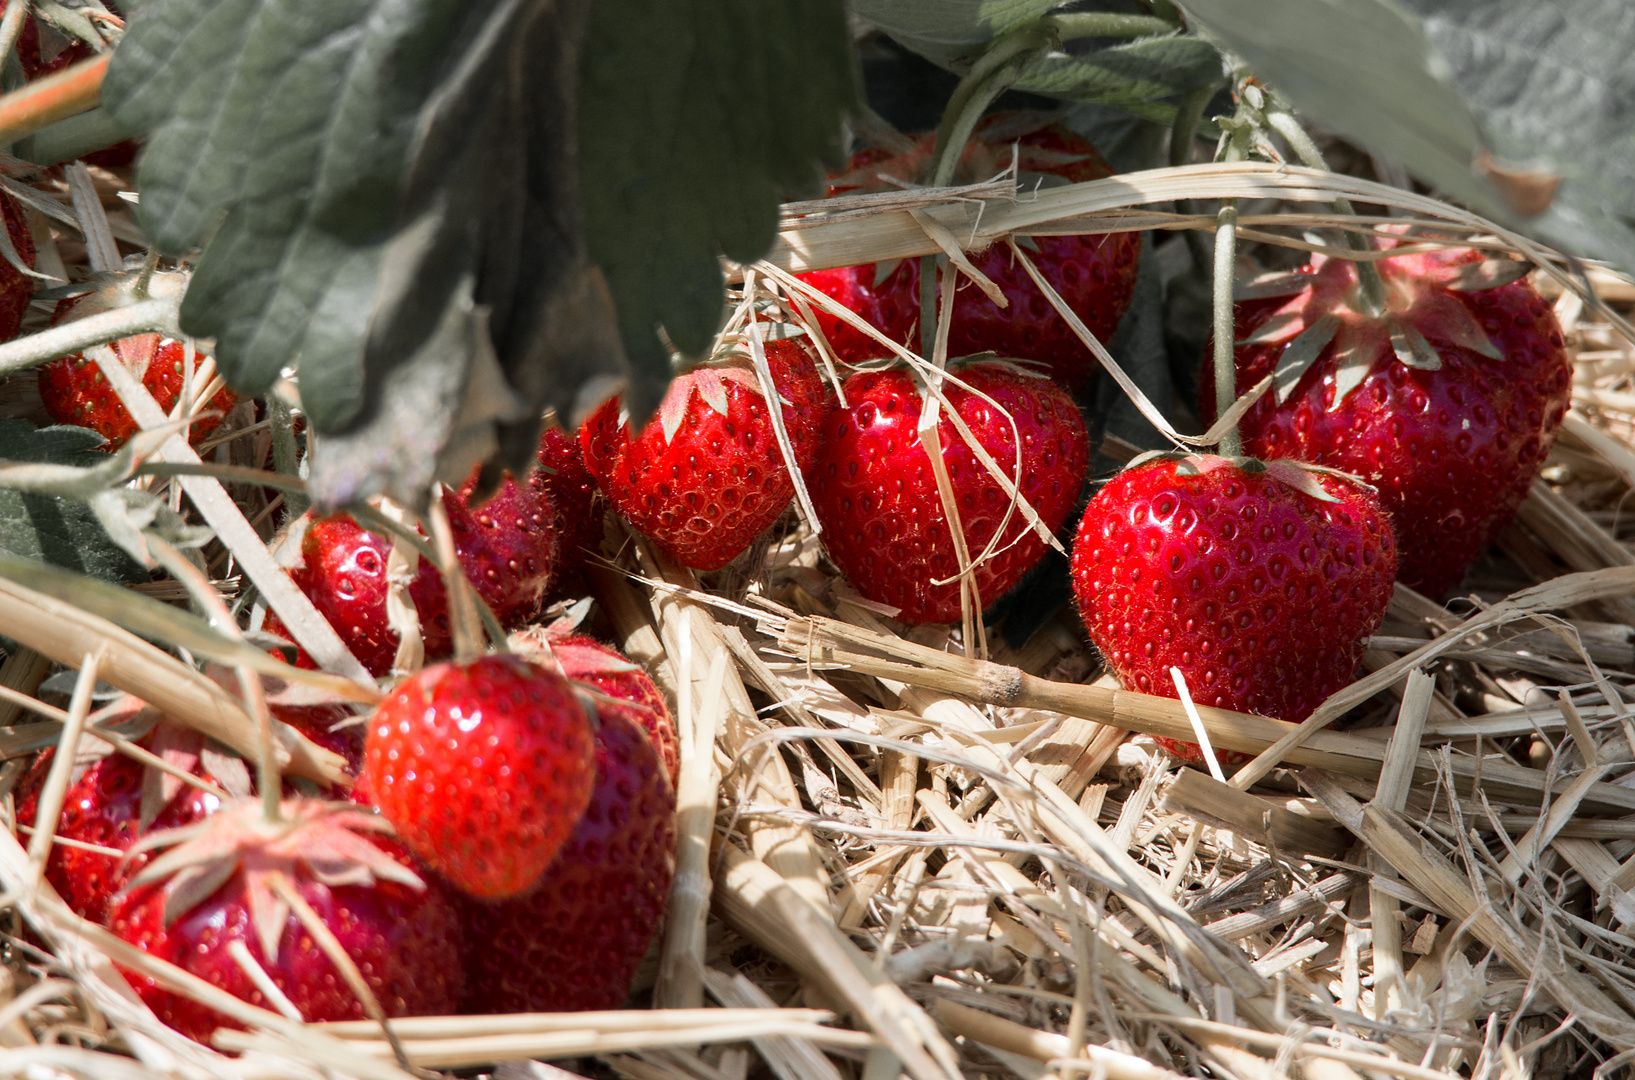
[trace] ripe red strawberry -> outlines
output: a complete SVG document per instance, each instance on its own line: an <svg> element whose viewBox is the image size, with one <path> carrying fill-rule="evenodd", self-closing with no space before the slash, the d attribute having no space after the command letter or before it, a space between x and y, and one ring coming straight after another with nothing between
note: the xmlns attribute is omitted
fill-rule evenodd
<svg viewBox="0 0 1635 1080"><path fill-rule="evenodd" d="M949 356L984 353L1043 362L1055 379L1074 390L1086 384L1098 366L1094 357L1003 244L970 255L973 265L1000 288L1010 303L1004 310L962 277L950 325ZM1141 243L1139 232L1092 235L1039 236L1023 243L1038 269L1099 339L1109 340L1132 301ZM1062 125L1032 114L997 114L980 123L961 160L965 181L989 178L1010 165L1012 144L1017 145L1019 170L1078 183L1113 175L1090 142ZM855 312L892 339L919 351L919 259L808 272L802 278ZM934 146L934 135L922 136L908 152L894 157L871 147L853 156L848 173L830 179L830 192L883 190L882 174L904 181L924 180ZM820 327L842 360L853 362L889 355L889 351L870 337L814 306Z"/></svg>
<svg viewBox="0 0 1635 1080"><path fill-rule="evenodd" d="M1352 678L1368 637L1382 620L1395 580L1397 552L1389 522L1374 493L1344 477L1313 474L1292 462L1274 461L1255 471L1225 458L1202 456L1183 459L1163 458L1125 470L1104 486L1088 504L1071 554L1074 591L1089 635L1125 687L1162 696L1177 697L1170 668L1179 667L1195 702L1298 722ZM1160 739L1171 752L1186 760L1199 761L1197 745ZM1245 756L1219 754L1225 763Z"/></svg>
<svg viewBox="0 0 1635 1080"><path fill-rule="evenodd" d="M368 726L362 782L409 849L461 890L485 900L520 895L536 883L571 832L589 800L595 777L592 728L570 685L563 677L510 655L494 655L463 664L436 664L403 681L376 711Z"/></svg>
<svg viewBox="0 0 1635 1080"><path fill-rule="evenodd" d="M445 491L443 498L462 568L503 626L520 626L538 612L555 566L554 504L546 493L507 477L499 491L481 506L470 508L471 481L458 496ZM391 671L399 637L389 626L386 615L387 563L392 541L363 529L350 515L341 514L311 522L302 539L303 564L292 572L292 578L333 625L362 664L377 677ZM438 568L429 560L421 559L409 592L419 617L426 658L447 657L452 647L446 590ZM281 622L270 615L263 629L287 637Z"/></svg>
<svg viewBox="0 0 1635 1080"><path fill-rule="evenodd" d="M275 873L288 881L338 939L389 1016L448 1014L460 1000L463 939L455 910L435 885L428 886L406 864L396 843L360 834L386 828L379 818L349 804L290 799L282 805L283 823L269 828L256 801L246 799L198 825L148 842L169 841L179 846L155 859L111 907L109 927L119 936L257 1006L274 1008L233 953L232 943L239 942L307 1021L364 1019L362 1004L270 880ZM127 973L134 987L161 1020L199 1040L232 1021L190 998L166 990L141 975Z"/></svg>
<svg viewBox="0 0 1635 1080"><path fill-rule="evenodd" d="M612 647L585 636L545 627L532 627L511 636L510 647L531 662L558 671L571 681L588 686L606 697L592 702L600 718L614 712L635 722L646 731L673 786L679 783L679 747L673 720L661 691L642 669Z"/></svg>
<svg viewBox="0 0 1635 1080"><path fill-rule="evenodd" d="M595 787L585 813L535 889L520 898L489 904L470 900L463 906L467 938L484 944L468 952L466 1012L485 1013L577 1011L618 1008L625 1002L633 977L663 917L673 875L675 794L651 739L632 715L647 710L599 709L600 725L595 737Z"/></svg>
<svg viewBox="0 0 1635 1080"><path fill-rule="evenodd" d="M55 836L59 839L125 852L149 831L189 825L217 811L219 798L115 751L95 762L68 788ZM46 878L73 910L90 920L106 922L109 899L150 859L144 851L122 859L118 855L57 843L46 860ZM163 720L139 743L195 776L208 775L200 758L204 737L171 721ZM26 779L18 785L17 820L23 825L35 825L39 784ZM149 813L144 821L144 791L148 792ZM41 756L42 766L49 766L50 753ZM44 767L31 779L44 780Z"/></svg>
<svg viewBox="0 0 1635 1080"><path fill-rule="evenodd" d="M794 485L781 452L759 382L745 354L704 365L673 380L654 419L633 438L619 398L608 400L586 421L579 435L585 463L618 512L680 562L697 570L716 570L734 559L782 514L794 494ZM816 355L802 338L765 341L765 352L774 385L783 399L781 413L798 467L804 468L813 457L829 397L816 368Z"/></svg>
<svg viewBox="0 0 1635 1080"><path fill-rule="evenodd" d="M39 368L39 390L45 410L60 423L90 428L105 436L105 450L116 450L138 432L138 425L106 381L97 362L77 353L47 362ZM167 413L174 407L184 384L185 347L181 342L155 334L144 334L112 342L113 351L126 366L141 374L142 383ZM189 441L196 446L213 433L238 400L231 390L223 386L204 407L204 415L189 429ZM203 362L205 354L195 353L195 365Z"/></svg>
<svg viewBox="0 0 1635 1080"><path fill-rule="evenodd" d="M829 556L856 588L869 599L896 606L904 623L947 622L961 618L958 560L931 465L916 433L922 406L921 389L905 370L854 373L844 384L849 407L831 415L817 461L807 473ZM1089 447L1084 424L1067 393L1047 379L988 361L954 371L972 390L945 383L945 396L1005 476L1020 474L1019 489L1050 534L1061 528L1076 503L1088 465ZM1002 597L1042 557L1047 547L944 414L936 427L970 557L975 561L992 544L993 554L976 569L975 580L984 606ZM1020 437L1020 456L1010 417Z"/></svg>
<svg viewBox="0 0 1635 1080"><path fill-rule="evenodd" d="M521 626L538 613L556 566L558 545L554 522L556 515L554 503L541 486L518 483L507 474L499 490L481 505L471 505L475 472L457 497L445 491L443 499L453 533L457 555L466 574L503 627Z"/></svg>
<svg viewBox="0 0 1635 1080"><path fill-rule="evenodd" d="M342 514L310 522L302 540L304 564L292 571L292 578L336 630L362 664L376 677L390 672L399 637L389 626L386 619L387 561L392 542L363 529L348 515ZM423 558L408 591L417 609L427 658L446 657L452 646L446 593L436 565ZM270 614L265 629L285 637L287 632Z"/></svg>
<svg viewBox="0 0 1635 1080"><path fill-rule="evenodd" d="M222 802L217 796L116 751L92 763L69 787L55 837L123 852L124 856L55 843L46 864L46 877L72 909L92 921L106 922L109 900L151 860L149 851L129 849L150 832L190 825L216 812ZM138 744L193 775L205 778L232 794L254 793L255 783L251 770L238 758L206 750L205 738L196 731L163 717ZM274 717L295 727L322 746L344 756L355 770L360 758L359 735L348 729L332 730L334 724L351 714L337 705L288 706L270 705ZM52 754L41 754L39 767L18 783L17 818L24 825L34 825L40 788ZM295 790L286 783L285 794Z"/></svg>
<svg viewBox="0 0 1635 1080"><path fill-rule="evenodd" d="M1376 486L1398 532L1402 582L1432 597L1442 597L1513 518L1569 407L1572 366L1554 313L1528 282L1516 279L1526 264L1487 261L1474 250L1452 250L1378 260L1389 298L1387 311L1377 317L1362 311L1354 262L1320 259L1284 288L1298 290L1280 302L1257 301L1239 305L1236 324L1239 393L1295 357L1305 356L1310 369L1289 361L1276 391L1263 397L1239 423L1247 451L1261 456L1298 458L1353 473ZM1213 401L1204 401L1204 411L1213 417Z"/></svg>
<svg viewBox="0 0 1635 1080"><path fill-rule="evenodd" d="M603 533L602 501L595 479L586 467L577 438L552 425L543 431L538 456L539 467L530 476L529 483L548 500L554 511L550 526L557 539L557 567L546 599L573 594L580 584L580 572L587 561L600 549Z"/></svg>

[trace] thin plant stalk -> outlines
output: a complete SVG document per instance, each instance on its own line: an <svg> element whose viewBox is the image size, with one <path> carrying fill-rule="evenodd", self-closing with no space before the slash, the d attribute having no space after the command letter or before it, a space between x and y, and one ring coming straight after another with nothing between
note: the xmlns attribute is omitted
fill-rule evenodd
<svg viewBox="0 0 1635 1080"><path fill-rule="evenodd" d="M294 407L275 388L266 394L272 441L273 464L277 473L299 480L300 461L299 450L294 429L295 415ZM303 490L285 489L285 504L292 518L301 516L311 504Z"/></svg>
<svg viewBox="0 0 1635 1080"><path fill-rule="evenodd" d="M1041 21L1013 32L1000 39L978 59L953 92L937 131L930 178L933 188L951 185L964 146L987 107L1017 80L1035 58L1059 41L1053 28ZM936 295L937 257L927 255L920 260L921 355L930 357L936 338Z"/></svg>
<svg viewBox="0 0 1635 1080"><path fill-rule="evenodd" d="M1291 114L1281 109L1273 109L1266 112L1265 117L1268 124L1287 141L1301 162L1308 167L1329 170L1326 159L1309 135ZM1358 259L1355 263L1359 281L1360 299L1370 314L1379 315L1385 311L1387 294L1377 266L1371 261ZM1347 230L1344 235L1349 246L1358 252L1371 253L1375 249L1366 233ZM1349 199L1340 195L1331 204L1337 213L1352 216L1356 213Z"/></svg>
<svg viewBox="0 0 1635 1080"><path fill-rule="evenodd" d="M1234 298L1238 199L1222 199L1217 216L1214 250L1212 312L1213 364L1217 415L1226 416L1237 396L1236 385ZM1246 156L1246 129L1239 125L1227 135L1221 158L1225 162L1242 161ZM1219 453L1227 457L1239 457L1244 453L1241 436L1235 423L1221 435L1218 447Z"/></svg>

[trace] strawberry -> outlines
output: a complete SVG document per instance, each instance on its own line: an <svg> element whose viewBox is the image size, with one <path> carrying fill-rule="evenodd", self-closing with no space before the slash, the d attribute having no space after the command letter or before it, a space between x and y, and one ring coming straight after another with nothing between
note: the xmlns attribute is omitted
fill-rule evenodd
<svg viewBox="0 0 1635 1080"><path fill-rule="evenodd" d="M1388 297L1386 311L1373 315L1362 308L1354 262L1319 258L1301 273L1263 283L1260 289L1289 295L1239 304L1236 326L1239 393L1278 369L1277 389L1260 400L1239 423L1246 448L1257 456L1298 458L1353 473L1376 486L1395 524L1401 548L1401 581L1432 597L1444 596L1515 515L1569 407L1572 365L1552 309L1521 276L1527 265L1505 259L1490 262L1473 250L1457 249L1378 260ZM1213 417L1213 400L1205 400L1203 410Z"/></svg>
<svg viewBox="0 0 1635 1080"><path fill-rule="evenodd" d="M673 875L675 794L652 740L632 715L648 711L639 703L630 709L599 708L600 725L595 737L595 787L582 817L535 889L521 897L492 904L468 900L463 907L467 937L483 945L467 953L465 1012L481 1013L544 1012L614 1009L624 1004L633 977L663 917Z"/></svg>
<svg viewBox="0 0 1635 1080"><path fill-rule="evenodd" d="M759 382L746 356L739 352L673 379L654 420L633 437L619 398L609 399L585 423L579 435L586 465L618 512L678 561L697 570L716 570L732 560L783 514L795 490L779 445ZM765 341L764 350L797 466L803 469L812 458L829 401L811 347L801 339Z"/></svg>
<svg viewBox="0 0 1635 1080"><path fill-rule="evenodd" d="M552 425L543 431L538 454L539 467L529 476L529 483L549 501L554 511L550 527L557 539L557 567L546 599L571 595L580 585L580 574L587 561L600 550L603 533L602 499L595 479L586 467L583 454L575 437Z"/></svg>
<svg viewBox="0 0 1635 1080"><path fill-rule="evenodd" d="M378 677L391 671L399 637L386 623L387 568L391 541L361 528L351 516L342 514L310 522L302 539L303 564L292 571L292 578L332 625L361 663ZM423 558L409 588L419 619L427 657L447 656L452 646L446 593L436 565ZM270 614L264 628L269 632L288 637L282 625Z"/></svg>
<svg viewBox="0 0 1635 1080"><path fill-rule="evenodd" d="M898 607L904 623L949 622L961 617L958 559L933 472L917 433L922 404L921 390L905 370L889 370L852 374L843 387L849 406L831 416L820 452L808 476L829 557L866 598ZM945 397L1002 473L1020 477L1020 491L1050 534L1062 528L1078 498L1088 465L1089 447L1085 426L1067 393L1047 380L1001 363L983 362L954 372L971 390L946 382ZM970 557L975 561L992 545L992 553L977 566L975 580L984 605L1000 598L1044 555L1046 545L943 414L936 427ZM1020 438L1020 462L1011 419Z"/></svg>
<svg viewBox="0 0 1635 1080"><path fill-rule="evenodd" d="M1074 390L1085 386L1098 366L1094 357L1003 244L969 256L976 268L998 286L1009 302L1003 310L968 281L961 281L950 324L949 356L989 353L1041 362L1055 379ZM1141 243L1139 232L1090 235L1039 236L1022 241L1038 270L1100 340L1111 338L1133 297ZM977 128L962 157L962 170L970 180L987 178L1010 166L1012 145L1017 146L1019 170L1076 183L1113 175L1090 142L1064 126L1031 113L988 116ZM894 340L919 350L919 259L808 272L800 277L860 316ZM912 149L895 157L871 147L853 156L847 173L830 179L830 192L883 190L882 174L903 181L922 179L934 148L934 134L918 138ZM814 305L818 324L842 361L853 362L890 355L881 344Z"/></svg>
<svg viewBox="0 0 1635 1080"><path fill-rule="evenodd" d="M679 784L679 747L673 720L659 687L635 664L612 647L585 636L543 627L532 627L511 636L510 647L529 661L559 672L571 681L593 689L599 696L592 700L599 718L614 712L637 723L652 741L672 785Z"/></svg>
<svg viewBox="0 0 1635 1080"><path fill-rule="evenodd" d="M478 506L471 502L476 476L474 472L457 497L445 491L444 500L455 542L456 553L465 572L503 627L519 627L537 615L556 565L558 547L555 504L542 487L516 481L507 474L499 490Z"/></svg>
<svg viewBox="0 0 1635 1080"><path fill-rule="evenodd" d="M1201 456L1150 460L1119 473L1092 498L1081 521L1070 560L1074 593L1090 636L1124 686L1146 693L1177 697L1169 668L1179 667L1195 702L1298 722L1352 678L1368 637L1381 622L1395 581L1398 554L1388 519L1373 492L1346 477L1313 473L1291 461L1256 462ZM1160 739L1178 758L1199 761L1197 745ZM1222 753L1225 763L1243 757Z"/></svg>
<svg viewBox="0 0 1635 1080"><path fill-rule="evenodd" d="M570 685L563 677L510 655L494 655L463 664L436 664L404 680L376 710L367 728L362 782L409 849L461 890L485 900L517 896L534 885L572 831L589 800L595 777L592 728Z"/></svg>
<svg viewBox="0 0 1635 1080"><path fill-rule="evenodd" d="M340 942L388 1016L447 1014L458 1005L463 941L456 913L447 898L409 869L397 844L363 835L387 828L380 818L350 804L303 800L285 801L280 822L269 826L257 801L243 800L193 827L151 837L146 845L177 845L154 860L111 905L109 925L115 934L257 1006L274 1008L230 947L238 941L306 1021L364 1019L363 1006L280 892L276 876L295 889ZM237 1025L206 1006L131 972L131 983L160 1019L193 1038L206 1040L216 1027Z"/></svg>
<svg viewBox="0 0 1635 1080"><path fill-rule="evenodd" d="M74 39L53 54L47 55L44 49L39 28L34 17L25 17L16 43L16 54L25 78L30 81L56 72L95 55L89 44L82 40ZM0 15L4 14L8 4L7 0L0 0Z"/></svg>
<svg viewBox="0 0 1635 1080"><path fill-rule="evenodd" d="M554 504L547 494L507 477L497 493L475 509L468 505L475 474L458 496L445 491L443 499L463 571L504 626L520 626L539 611L556 562ZM391 671L399 637L387 623L386 600L389 584L385 571L392 541L363 529L350 515L340 514L309 523L302 539L303 564L292 571L292 578L337 630L359 661L376 677ZM408 589L420 621L426 658L446 657L452 648L446 589L437 566L423 558ZM269 614L264 630L288 637L282 623Z"/></svg>
<svg viewBox="0 0 1635 1080"><path fill-rule="evenodd" d="M126 853L121 856L65 844L54 844L46 865L46 877L73 910L93 921L106 922L109 900L151 860L148 851L129 849L150 832L187 826L214 813L222 803L218 796L115 751L93 762L69 787L56 832L57 838ZM162 718L138 744L195 776L204 777L234 795L254 792L254 779L242 760L208 748L203 735L168 718ZM355 769L360 756L350 729L332 730L333 725L351 715L337 705L289 706L270 704L273 717L290 724L326 748L345 756ZM39 757L41 767L19 782L17 817L22 824L34 824L39 787L53 754L50 750Z"/></svg>
<svg viewBox="0 0 1635 1080"><path fill-rule="evenodd" d="M39 390L45 410L59 423L91 428L105 437L104 450L116 450L138 432L138 425L108 383L96 361L77 353L47 362L39 367ZM185 357L184 343L155 334L144 334L112 342L112 350L126 366L141 374L141 380L163 410L172 411L183 388ZM189 441L196 446L212 434L237 401L237 396L225 386L212 397L189 432ZM202 354L195 354L195 366L207 358Z"/></svg>
<svg viewBox="0 0 1635 1080"><path fill-rule="evenodd" d="M117 751L96 761L68 788L55 837L124 853L148 831L189 825L215 812L221 803L218 797L149 767ZM144 852L122 859L117 855L56 842L46 863L46 878L73 910L93 921L105 922L109 900L149 858ZM207 775L200 755L204 737L171 721L163 720L139 744L198 777ZM35 823L39 789L25 781L20 787L16 819L27 826ZM40 762L48 763L52 754L43 754Z"/></svg>

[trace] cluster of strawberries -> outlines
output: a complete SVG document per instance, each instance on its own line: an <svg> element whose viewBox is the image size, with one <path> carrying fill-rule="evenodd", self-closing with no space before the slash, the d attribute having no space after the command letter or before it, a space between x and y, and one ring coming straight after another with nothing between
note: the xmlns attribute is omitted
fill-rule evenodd
<svg viewBox="0 0 1635 1080"><path fill-rule="evenodd" d="M278 1006L274 990L307 1019L360 1016L360 1005L282 896L292 887L333 930L388 1013L611 1007L621 1002L662 912L672 870L677 742L660 692L607 646L531 627L508 655L434 665L401 681L366 724L362 744L334 726L342 711L281 709L279 718L342 750L359 770L353 798L381 818L290 800L274 844L265 819L198 831L224 796L249 794L248 771L161 722L144 743L184 774L211 778L203 791L114 755L76 780L47 872L52 883L85 916L256 1004ZM1348 680L1399 579L1435 596L1448 590L1515 512L1565 413L1571 373L1559 327L1532 287L1471 251L1415 250L1377 259L1386 301L1364 303L1353 262L1323 259L1237 306L1238 392L1305 354L1306 369L1261 398L1239 422L1251 458L1172 454L1135 462L1090 498L1072 543L1073 586L1090 636L1128 687L1172 696L1177 670L1198 702L1299 721ZM995 353L934 373L868 364L831 389L810 336L773 332L674 381L654 420L636 432L614 398L571 436L547 430L537 471L474 508L469 489L443 496L464 573L503 625L524 628L602 534L597 495L677 561L704 572L726 566L784 515L802 478L829 558L859 592L910 623L951 621L1006 594L1069 526L1086 488L1091 443L1069 389L1087 386L1096 362L1008 247L972 256L1007 302L957 282L949 335L955 353ZM399 641L385 619L389 543L344 516L308 522L294 579L375 675L389 673ZM1044 277L1097 337L1109 338L1133 295L1139 238L1117 234L1036 237L1022 245ZM1016 151L1021 170L1081 181L1109 174L1090 144L1064 128L1013 116L989 119L965 157L979 176ZM918 262L808 273L806 282L911 349L919 311ZM426 565L410 585L428 659L452 648L445 582ZM865 150L832 188L852 191L916 174L930 152L925 139L898 155ZM857 365L893 351L826 310L818 327L839 360ZM199 1034L223 1018L147 981L143 993L170 1022ZM106 410L70 393L63 420L97 426ZM190 826L162 856L142 837L165 826ZM43 374L65 383L90 366L70 357ZM173 373L158 342L149 350L162 381Z"/></svg>
<svg viewBox="0 0 1635 1080"><path fill-rule="evenodd" d="M285 781L280 822L266 819L246 763L162 717L137 743L173 767L167 772L116 752L92 764L69 787L45 876L73 909L143 949L262 1008L290 1006L307 1020L362 1018L364 1006L273 879L283 880L336 938L388 1016L579 1010L620 1006L663 915L673 869L678 742L664 697L650 679L614 649L573 632L531 624L555 583L573 580L588 553L586 523L601 523L594 488L573 443L553 429L541 442L542 468L473 509L462 494L447 497L463 572L514 635L511 652L466 663L436 663L403 680L365 723L341 706L272 706L274 717L344 757L356 775L351 807L304 798L294 782ZM310 523L294 577L376 675L389 672L397 644L385 615L387 542L340 515ZM232 1020L153 979L133 973L132 980L158 1016L199 1039ZM435 572L414 581L428 655L448 655L447 597ZM18 821L32 827L51 755L46 753L18 789Z"/></svg>

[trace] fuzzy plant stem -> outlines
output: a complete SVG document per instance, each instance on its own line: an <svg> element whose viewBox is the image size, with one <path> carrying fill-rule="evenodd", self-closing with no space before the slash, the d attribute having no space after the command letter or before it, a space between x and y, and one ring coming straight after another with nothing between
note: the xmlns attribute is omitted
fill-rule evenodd
<svg viewBox="0 0 1635 1080"><path fill-rule="evenodd" d="M1179 167L1189 163L1197 128L1205 108L1219 87L1219 82L1188 93L1178 106L1171 132L1167 163L1172 167ZM1201 234L1195 230L1185 230L1183 236L1195 268L1200 275L1210 263L1209 253ZM1179 199L1176 204L1177 213L1192 214L1197 211L1193 199Z"/></svg>
<svg viewBox="0 0 1635 1080"><path fill-rule="evenodd" d="M1233 306L1236 235L1238 208L1236 199L1223 200L1216 220L1213 278L1213 358L1217 415L1224 416L1236 399L1235 332ZM1227 457L1239 457L1243 452L1241 436L1235 424L1220 438L1219 453Z"/></svg>
<svg viewBox="0 0 1635 1080"><path fill-rule="evenodd" d="M14 0L8 5L0 24L0 58L10 57L16 47L22 32L25 20L30 17L32 4L30 0Z"/></svg>
<svg viewBox="0 0 1635 1080"><path fill-rule="evenodd" d="M274 469L279 474L298 479L300 465L298 445L294 428L294 408L274 387L264 396L268 407ZM311 504L304 492L291 489L284 489L285 507L292 518L299 517Z"/></svg>
<svg viewBox="0 0 1635 1080"><path fill-rule="evenodd" d="M1236 399L1235 334L1234 307L1236 238L1238 216L1238 199L1222 199L1217 216L1214 250L1212 308L1213 361L1217 415L1224 417ZM1251 132L1249 124L1235 121L1228 131L1218 157L1223 163L1246 160ZM1226 457L1237 457L1243 454L1242 439L1234 424L1221 438L1217 452ZM1237 121L1244 117L1241 105Z"/></svg>
<svg viewBox="0 0 1635 1080"><path fill-rule="evenodd" d="M1266 122L1285 139L1302 164L1310 168L1330 171L1319 148L1292 114L1278 108L1266 112ZM1386 290L1377 266L1367 260L1355 261L1363 306L1372 314L1382 314L1386 308ZM1360 232L1346 231L1345 236L1349 247L1359 252L1373 252L1373 246L1368 236ZM1352 216L1355 212L1350 200L1342 196L1335 199L1332 205L1336 213Z"/></svg>
<svg viewBox="0 0 1635 1080"><path fill-rule="evenodd" d="M1059 41L1051 26L1041 22L1018 29L996 41L976 62L956 87L945 110L936 135L931 178L932 187L947 187L952 181L963 149L987 107L1016 81L1034 59ZM920 326L921 356L931 357L936 339L936 256L923 256L920 261Z"/></svg>

